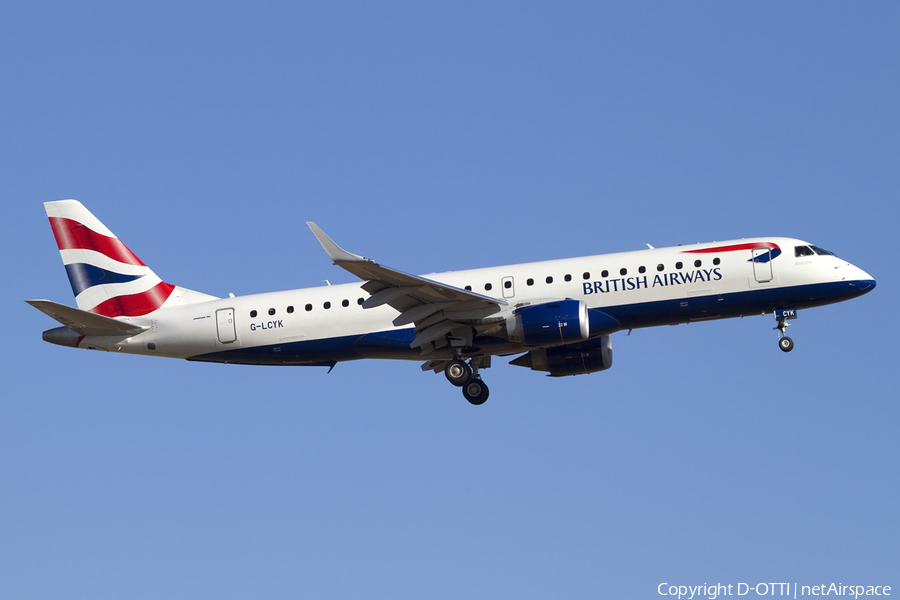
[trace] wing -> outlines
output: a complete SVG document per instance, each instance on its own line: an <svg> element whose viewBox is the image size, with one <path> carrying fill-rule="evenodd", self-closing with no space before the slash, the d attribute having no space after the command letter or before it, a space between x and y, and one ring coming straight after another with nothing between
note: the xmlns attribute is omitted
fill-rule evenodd
<svg viewBox="0 0 900 600"><path fill-rule="evenodd" d="M363 308L372 308L387 304L401 313L392 321L396 327L415 323L415 337L410 348L420 348L423 355L448 345L463 347L472 346L474 334L473 324L501 311L507 305L506 301L399 271L381 265L372 260L345 251L336 244L314 223L308 222L310 228L333 262L366 282L362 287L371 296L363 302Z"/></svg>

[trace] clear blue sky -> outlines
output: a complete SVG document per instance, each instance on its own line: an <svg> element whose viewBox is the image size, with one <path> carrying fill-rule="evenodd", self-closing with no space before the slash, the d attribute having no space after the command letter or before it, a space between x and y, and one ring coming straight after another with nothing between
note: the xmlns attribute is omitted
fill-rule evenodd
<svg viewBox="0 0 900 600"><path fill-rule="evenodd" d="M874 2L451 3L264 3L6 3L0 10L0 183L6 226L1 236L4 325L0 411L0 598L656 598L658 584L777 582L900 585L900 395L897 390L897 227L900 220L900 5ZM303 223L313 219L346 248L407 272L430 272L754 236L796 236L832 250L877 278L877 290L853 302L802 312L790 331L797 345L791 355L779 352L769 316L615 334L615 366L607 372L558 380L495 360L488 404L473 408L442 377L420 372L417 363L362 361L326 369L223 366L75 351L40 341L54 322L22 302L31 297L75 304L41 202L79 198L167 282L221 296L353 281L331 263Z"/></svg>

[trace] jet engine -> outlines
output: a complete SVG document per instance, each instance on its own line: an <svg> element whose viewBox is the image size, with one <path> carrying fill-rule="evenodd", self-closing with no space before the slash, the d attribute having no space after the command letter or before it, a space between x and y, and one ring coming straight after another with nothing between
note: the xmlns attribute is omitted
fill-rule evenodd
<svg viewBox="0 0 900 600"><path fill-rule="evenodd" d="M549 376L553 377L586 374L602 371L608 369L612 366L612 355L611 340L609 335L604 335L586 342L533 350L513 360L509 364L526 367L538 371L549 372Z"/></svg>
<svg viewBox="0 0 900 600"><path fill-rule="evenodd" d="M587 306L584 301L569 299L521 307L506 322L506 331L508 339L522 343L527 346L550 346L568 344L589 339L590 323Z"/></svg>

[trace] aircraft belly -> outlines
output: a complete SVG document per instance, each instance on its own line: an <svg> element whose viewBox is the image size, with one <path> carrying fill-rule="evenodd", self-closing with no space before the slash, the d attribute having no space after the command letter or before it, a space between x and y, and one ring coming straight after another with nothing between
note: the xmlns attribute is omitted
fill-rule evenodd
<svg viewBox="0 0 900 600"><path fill-rule="evenodd" d="M837 282L755 289L747 291L683 297L679 298L603 307L603 311L619 321L624 329L680 324L692 321L757 315L771 312L779 308L810 308L838 302L854 297L864 292L856 282Z"/></svg>
<svg viewBox="0 0 900 600"><path fill-rule="evenodd" d="M309 365L313 366L328 365L338 362L364 358L356 352L354 345L359 335L313 340L293 341L216 351L187 357L187 360L195 361L258 365Z"/></svg>
<svg viewBox="0 0 900 600"><path fill-rule="evenodd" d="M187 360L236 364L318 366L365 358L380 359L420 360L424 358L437 359L453 358L453 349L448 347L423 356L418 348L409 348L414 336L412 328L408 328L322 339L286 342L203 353L187 357ZM501 338L483 336L475 339L481 354L499 354L520 351L520 345Z"/></svg>

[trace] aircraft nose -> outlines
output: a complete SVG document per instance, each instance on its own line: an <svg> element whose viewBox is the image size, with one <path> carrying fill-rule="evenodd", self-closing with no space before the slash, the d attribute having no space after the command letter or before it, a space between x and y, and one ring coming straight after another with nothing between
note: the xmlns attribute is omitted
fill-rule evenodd
<svg viewBox="0 0 900 600"><path fill-rule="evenodd" d="M864 294L874 289L877 284L873 277L861 269L854 266L856 272L850 285L858 294Z"/></svg>
<svg viewBox="0 0 900 600"><path fill-rule="evenodd" d="M859 293L865 293L870 291L875 288L877 284L875 280L871 278L866 279L854 282L850 285L854 285L858 289Z"/></svg>

